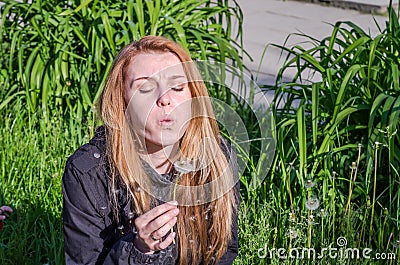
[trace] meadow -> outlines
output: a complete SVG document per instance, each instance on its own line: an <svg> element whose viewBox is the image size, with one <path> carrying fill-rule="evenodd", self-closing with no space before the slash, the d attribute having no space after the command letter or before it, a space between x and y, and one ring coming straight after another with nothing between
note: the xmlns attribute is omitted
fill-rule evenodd
<svg viewBox="0 0 400 265"><path fill-rule="evenodd" d="M255 189L251 189L250 180L260 169L256 167L262 159L261 132L251 106L231 94L228 86L208 86L212 96L230 104L242 119L248 130L250 149L245 170L241 175L241 204L239 222L239 255L234 264L399 264L400 249L400 140L399 136L400 96L400 35L399 10L388 8L388 23L377 37L372 37L354 24L339 21L333 26L330 35L320 40L302 36L311 46L280 47L286 59L273 86L259 84L262 90L276 93L271 107L275 152L271 158L271 167L262 183ZM240 7L235 1L184 0L122 1L93 0L79 1L34 0L31 5L13 0L2 0L0 36L0 205L11 205L14 211L0 232L0 264L64 264L63 244L61 180L66 160L79 146L87 142L100 122L95 105L116 52L124 45L145 35L163 35L179 42L197 60L209 60L231 65L240 72L248 73L241 60L248 54L242 48L242 30L232 25L240 25L243 17ZM285 71L296 69L297 74L290 82L284 79ZM302 249L315 249L316 256L307 257L309 251L301 257ZM276 249L284 249L295 257L286 257ZM369 259L362 255L365 249L371 249Z"/></svg>

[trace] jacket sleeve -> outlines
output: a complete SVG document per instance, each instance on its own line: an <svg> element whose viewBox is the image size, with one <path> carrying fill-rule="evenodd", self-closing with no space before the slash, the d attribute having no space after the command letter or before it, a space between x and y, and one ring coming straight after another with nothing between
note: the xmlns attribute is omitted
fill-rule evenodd
<svg viewBox="0 0 400 265"><path fill-rule="evenodd" d="M105 173L95 169L85 170L85 165L91 164L91 158L87 159L83 156L78 160L73 161L70 159L67 163L63 177L63 208L64 240L65 260L67 264L149 264L158 263L158 260L165 258L165 251L151 255L147 255L141 252L134 247L133 240L134 236L133 232L129 233L120 239L116 235L116 230L111 220L108 216L110 213L110 207L107 187L103 184L106 179ZM80 167L80 163L84 163L84 166Z"/></svg>

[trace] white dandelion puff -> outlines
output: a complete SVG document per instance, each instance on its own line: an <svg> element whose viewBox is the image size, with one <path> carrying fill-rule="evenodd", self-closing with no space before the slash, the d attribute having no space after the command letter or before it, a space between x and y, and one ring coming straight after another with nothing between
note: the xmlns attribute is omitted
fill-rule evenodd
<svg viewBox="0 0 400 265"><path fill-rule="evenodd" d="M192 163L183 161L177 161L174 163L174 167L176 171L182 174L188 173L194 171L194 167Z"/></svg>
<svg viewBox="0 0 400 265"><path fill-rule="evenodd" d="M307 209L312 211L318 209L319 205L319 200L315 197L311 197L313 198L309 198L305 203L305 206Z"/></svg>
<svg viewBox="0 0 400 265"><path fill-rule="evenodd" d="M310 179L308 179L305 183L305 185L304 183L305 188L311 188L315 186L317 184L315 182Z"/></svg>

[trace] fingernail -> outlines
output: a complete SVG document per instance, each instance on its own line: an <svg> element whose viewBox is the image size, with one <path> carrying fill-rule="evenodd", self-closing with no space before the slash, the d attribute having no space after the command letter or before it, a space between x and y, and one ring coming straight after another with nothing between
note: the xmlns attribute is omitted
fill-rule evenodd
<svg viewBox="0 0 400 265"><path fill-rule="evenodd" d="M177 201L171 201L167 203L170 203L168 204L176 205L177 207L178 203Z"/></svg>

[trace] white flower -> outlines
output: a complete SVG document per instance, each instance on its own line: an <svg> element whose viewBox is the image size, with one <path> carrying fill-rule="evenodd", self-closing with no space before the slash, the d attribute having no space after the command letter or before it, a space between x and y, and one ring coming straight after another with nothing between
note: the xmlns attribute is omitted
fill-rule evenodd
<svg viewBox="0 0 400 265"><path fill-rule="evenodd" d="M310 179L308 179L305 184L304 183L305 188L310 188L314 187L316 183L314 182Z"/></svg>
<svg viewBox="0 0 400 265"><path fill-rule="evenodd" d="M290 212L289 215L288 221L291 222L295 222L296 220L296 215Z"/></svg>
<svg viewBox="0 0 400 265"><path fill-rule="evenodd" d="M395 240L392 244L394 248L397 248L395 249L400 248L400 240Z"/></svg>
<svg viewBox="0 0 400 265"><path fill-rule="evenodd" d="M305 203L305 207L309 210L314 210L318 209L319 205L319 200L315 197L311 197L313 198L309 198Z"/></svg>
<svg viewBox="0 0 400 265"><path fill-rule="evenodd" d="M311 216L310 214L307 220L307 223L310 225L316 224L315 223L314 215L311 214Z"/></svg>
<svg viewBox="0 0 400 265"><path fill-rule="evenodd" d="M177 161L174 163L174 167L176 171L182 174L188 173L194 171L194 166L189 162L181 161Z"/></svg>
<svg viewBox="0 0 400 265"><path fill-rule="evenodd" d="M297 238L298 234L297 230L293 229L289 229L287 232L287 236L288 236L293 239L296 238Z"/></svg>
<svg viewBox="0 0 400 265"><path fill-rule="evenodd" d="M319 214L318 212L318 216L322 217L322 218L326 217L328 213L326 213L328 212L323 209L320 209Z"/></svg>

